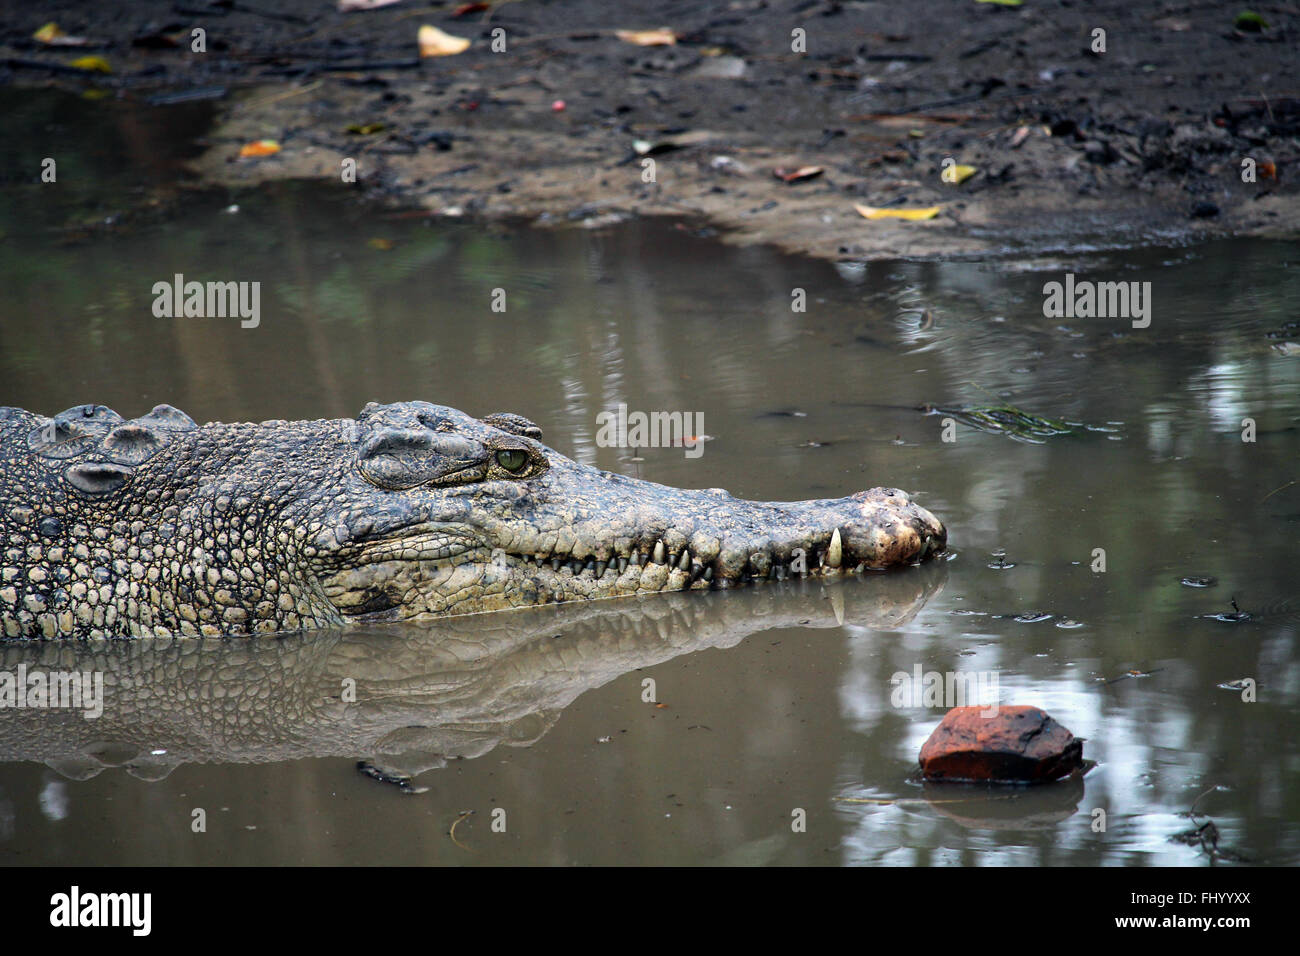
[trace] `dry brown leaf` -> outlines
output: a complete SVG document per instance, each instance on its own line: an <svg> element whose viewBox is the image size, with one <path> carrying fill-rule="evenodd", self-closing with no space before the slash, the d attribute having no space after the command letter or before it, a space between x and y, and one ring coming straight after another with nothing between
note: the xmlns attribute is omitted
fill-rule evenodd
<svg viewBox="0 0 1300 956"><path fill-rule="evenodd" d="M824 171L824 167L809 165L791 169L782 167L774 168L773 175L787 183L792 183L811 179L821 175Z"/></svg>

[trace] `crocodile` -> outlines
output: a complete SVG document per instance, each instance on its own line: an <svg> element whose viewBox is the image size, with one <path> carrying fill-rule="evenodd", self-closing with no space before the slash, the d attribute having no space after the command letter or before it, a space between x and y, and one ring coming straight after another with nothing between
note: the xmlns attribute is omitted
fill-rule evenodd
<svg viewBox="0 0 1300 956"><path fill-rule="evenodd" d="M497 413L477 418L453 408L417 401L367 405L355 419L197 425L188 415L166 404L130 421L103 405L79 405L50 418L15 408L0 408L0 635L17 640L239 635L335 627L356 622L391 622L674 590L727 588L756 579L855 574L918 563L945 551L948 536L942 522L899 489L875 488L836 499L759 503L735 498L720 488L686 491L577 463L541 442L541 428L519 414Z"/></svg>

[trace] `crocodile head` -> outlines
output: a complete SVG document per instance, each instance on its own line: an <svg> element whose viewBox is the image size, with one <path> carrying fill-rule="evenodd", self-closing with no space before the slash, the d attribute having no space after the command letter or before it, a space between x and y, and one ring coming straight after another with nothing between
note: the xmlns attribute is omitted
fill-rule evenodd
<svg viewBox="0 0 1300 956"><path fill-rule="evenodd" d="M848 574L915 563L944 550L947 535L938 520L899 490L878 488L837 499L786 503L741 501L720 490L681 490L578 464L540 442L541 429L517 415L500 414L478 419L444 406L416 402L367 406L355 420L198 424L167 405L129 422L101 404L78 406L50 419L18 409L0 408L0 630L7 637L93 637L239 634L337 625L348 620L392 621L684 589L725 588L753 579Z"/></svg>
<svg viewBox="0 0 1300 956"><path fill-rule="evenodd" d="M390 620L697 588L724 588L755 579L848 574L913 564L942 551L947 541L944 525L900 490L880 487L837 499L790 502L756 502L736 499L720 489L682 490L581 465L540 442L541 428L516 414L495 414L478 420L451 408L416 402L366 407L356 422L354 475L347 487L317 499L312 523L321 527L309 540L308 561L327 598L345 617Z"/></svg>

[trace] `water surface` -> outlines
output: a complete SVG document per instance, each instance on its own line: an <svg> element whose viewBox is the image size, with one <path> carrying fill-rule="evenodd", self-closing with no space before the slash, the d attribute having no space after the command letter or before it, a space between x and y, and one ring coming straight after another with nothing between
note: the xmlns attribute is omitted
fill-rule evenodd
<svg viewBox="0 0 1300 956"><path fill-rule="evenodd" d="M1300 304L1300 247L1240 242L1035 261L834 265L727 247L672 222L544 232L438 222L365 204L346 189L290 184L237 194L150 189L138 167L51 205L35 183L9 184L0 229L0 401L50 414L82 402L104 402L130 418L166 401L204 422L353 416L368 401L430 400L477 413L518 411L544 426L548 443L583 462L653 480L767 499L837 496L878 484L906 488L947 523L954 556L943 564L827 586L798 580L755 589L462 619L421 628L291 636L275 641L4 649L4 661L103 667L113 676L103 724L72 715L0 712L0 861L7 863L601 864L605 863L1209 865L1209 853L1171 838L1210 817L1219 830L1220 862L1295 863L1300 854L1300 599L1296 564L1300 490L1300 357L1282 353ZM915 783L916 754L944 709L892 706L890 676L915 669L996 673L1002 702L1042 706L1079 736L1097 766L1080 782L1030 791L928 790ZM1143 331L1120 319L1044 319L1042 286L1066 275L1152 282L1153 323ZM152 285L174 276L261 282L261 321L154 318ZM596 415L624 403L632 410L702 412L706 450L598 448ZM942 441L944 416L917 407L999 403L1110 429L1024 443L957 423L954 442ZM347 711L330 699L340 675L359 674L362 704ZM360 759L409 775L414 794L357 772ZM1218 685L1249 676L1258 682L1257 703ZM191 832L194 809L207 811L207 833ZM1181 585L1183 576L1216 578L1208 589ZM806 291L807 311L792 311L792 290ZM644 679L654 679L658 704L643 701ZM1250 620L1217 620L1236 603Z"/></svg>

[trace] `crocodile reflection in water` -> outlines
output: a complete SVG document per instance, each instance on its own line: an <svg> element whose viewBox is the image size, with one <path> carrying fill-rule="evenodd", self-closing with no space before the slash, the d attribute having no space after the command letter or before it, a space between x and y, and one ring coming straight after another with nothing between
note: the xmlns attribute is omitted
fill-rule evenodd
<svg viewBox="0 0 1300 956"><path fill-rule="evenodd" d="M0 715L0 761L34 760L74 779L86 779L113 765L143 779L159 779L186 763L261 763L321 756L363 758L410 775L440 766L449 758L482 756L500 745L528 746L542 737L574 699L625 674L699 649L732 647L755 632L782 627L835 628L840 622L888 631L906 625L944 584L947 564L937 561L905 575L774 583L771 587L705 595L686 592L620 602L585 603L499 615L445 618L422 626L408 624L294 635L271 641L152 639L124 642L13 642L0 645L0 668L94 671L104 673L105 712L98 720L86 720L79 711L10 710ZM355 703L343 700L348 681L355 681Z"/></svg>

